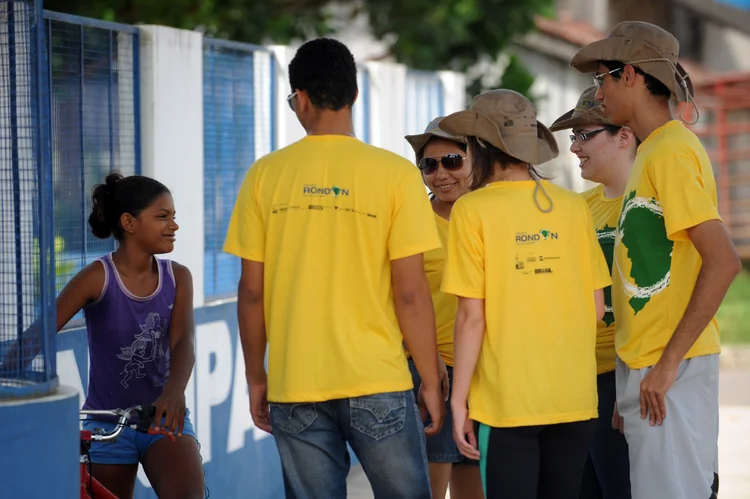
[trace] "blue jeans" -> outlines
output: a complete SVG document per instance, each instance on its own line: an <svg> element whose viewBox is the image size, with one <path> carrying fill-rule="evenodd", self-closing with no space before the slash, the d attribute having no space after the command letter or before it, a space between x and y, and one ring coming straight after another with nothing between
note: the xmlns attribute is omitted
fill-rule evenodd
<svg viewBox="0 0 750 499"><path fill-rule="evenodd" d="M270 403L272 432L280 454L286 495L286 499L347 499L346 480L350 466L347 442L356 454L372 486L375 499L431 499L431 494L423 428L413 394L410 390L403 392L383 393L366 396L312 403Z"/></svg>

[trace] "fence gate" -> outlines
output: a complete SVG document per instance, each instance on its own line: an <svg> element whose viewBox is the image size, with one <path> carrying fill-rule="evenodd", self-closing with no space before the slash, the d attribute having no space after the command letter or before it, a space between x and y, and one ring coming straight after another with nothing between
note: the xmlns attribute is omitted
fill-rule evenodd
<svg viewBox="0 0 750 499"><path fill-rule="evenodd" d="M55 359L54 262L52 204L48 106L49 98L41 1L0 1L0 399L45 395L57 388Z"/></svg>

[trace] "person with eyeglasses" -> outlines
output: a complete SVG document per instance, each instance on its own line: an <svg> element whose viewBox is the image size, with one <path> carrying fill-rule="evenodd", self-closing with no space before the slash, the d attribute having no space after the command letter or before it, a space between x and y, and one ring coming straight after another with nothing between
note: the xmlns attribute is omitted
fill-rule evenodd
<svg viewBox="0 0 750 499"><path fill-rule="evenodd" d="M629 446L631 487L633 498L688 499L716 498L718 491L718 435L719 413L718 393L720 334L715 315L733 279L741 269L741 263L718 212L716 184L710 160L698 137L671 114L670 98L685 104L679 119L693 99L693 88L689 77L678 61L679 42L672 34L655 25L643 22L624 22L615 26L607 37L581 48L569 64L581 73L595 73L596 96L609 120L617 126L627 125L642 142L627 181L614 244L612 300L616 319L615 344L617 356L615 417L623 419L623 430Z"/></svg>
<svg viewBox="0 0 750 499"><path fill-rule="evenodd" d="M454 438L463 455L479 460L486 497L522 499L578 499L583 471L596 425L597 411L596 362L596 325L604 314L604 289L611 284L606 260L598 243L589 209L581 196L541 178L536 167L558 156L557 142L548 128L537 120L535 107L525 96L511 90L499 89L477 95L468 110L445 117L439 127L450 134L467 137L469 161L472 165L472 191L457 200L451 212L448 248L442 291L458 297L454 344L454 380L451 401ZM471 420L479 422L478 436Z"/></svg>
<svg viewBox="0 0 750 499"><path fill-rule="evenodd" d="M430 191L430 199L438 232L442 246L424 254L424 266L430 288L436 320L437 345L441 367L441 378L446 407L446 414L443 427L439 433L427 438L426 445L433 498L444 498L449 486L451 499L483 499L478 461L465 458L458 449L452 437L452 423L449 400L453 361L453 331L458 302L456 297L440 291L445 261L450 213L455 202L464 194L468 192L471 184L471 167L466 157L466 142L464 138L450 135L438 128L442 117L438 117L428 124L424 133L405 137L414 150L417 164L425 184ZM408 359L416 394L421 382L420 375L412 358Z"/></svg>
<svg viewBox="0 0 750 499"><path fill-rule="evenodd" d="M595 99L596 87L590 87L581 94L574 108L557 119L549 129L553 132L572 128L570 151L580 159L581 178L599 184L593 188L582 193L591 213L598 240L611 271L616 229L622 203L622 197L637 150L638 140L628 127L613 125ZM582 479L580 499L631 499L628 444L619 429L619 421L613 422L616 389L615 380L616 356L614 342L615 318L612 307L611 287L604 289L605 311L604 318L597 324L597 345L596 350L598 401L598 419L595 433Z"/></svg>
<svg viewBox="0 0 750 499"><path fill-rule="evenodd" d="M440 431L446 409L441 391L434 313L428 280L424 272L423 254L441 245L420 174L409 161L393 153L364 143L353 137L352 107L357 96L356 64L350 50L339 41L323 38L303 43L289 65L289 79L293 91L289 101L307 136L258 160L247 173L236 202L223 249L243 259L238 295L239 328L249 389L250 408L255 426L272 434L280 455L287 499L345 499L350 462L348 443L362 464L377 499L431 499L431 493L424 437ZM403 344L407 345L422 380L418 399L432 421L423 427ZM266 343L268 347L268 374L265 368Z"/></svg>

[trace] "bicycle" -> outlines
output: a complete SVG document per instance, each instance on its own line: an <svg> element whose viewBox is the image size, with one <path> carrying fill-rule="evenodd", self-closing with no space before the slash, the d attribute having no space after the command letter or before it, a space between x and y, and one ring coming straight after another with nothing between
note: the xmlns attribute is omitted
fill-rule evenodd
<svg viewBox="0 0 750 499"><path fill-rule="evenodd" d="M85 430L81 430L80 468L80 487L81 499L120 499L91 475L89 453L91 442L111 442L116 440L127 427L147 434L161 434L167 436L171 441L175 441L175 436L163 430L158 430L153 427L152 423L156 410L154 406L148 405L146 406L136 406L126 409L102 410L80 410L80 416L113 416L118 417L115 429L108 433L95 433ZM133 424L128 423L132 418L137 416L138 423Z"/></svg>

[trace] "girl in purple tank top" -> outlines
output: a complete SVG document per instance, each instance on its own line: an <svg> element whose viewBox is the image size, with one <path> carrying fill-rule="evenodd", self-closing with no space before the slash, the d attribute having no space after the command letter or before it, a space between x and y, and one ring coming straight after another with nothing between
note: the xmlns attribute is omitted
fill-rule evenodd
<svg viewBox="0 0 750 499"><path fill-rule="evenodd" d="M198 446L186 406L184 393L194 366L194 332L192 276L187 268L175 262L154 257L173 251L177 226L171 192L159 181L143 176L124 177L112 171L104 184L95 185L92 195L92 210L89 221L93 235L104 240L112 236L119 242L117 250L86 266L69 282L57 299L57 324L58 332L79 310L84 310L89 346L90 366L89 387L84 409L127 408L136 405L151 404L156 407L156 424L176 437L174 443L162 435L148 435L129 429L114 443L92 443L90 454L93 476L120 498L133 498L138 462L142 464L151 484L159 498L204 498L204 478ZM110 422L85 420L84 429L109 431Z"/></svg>

